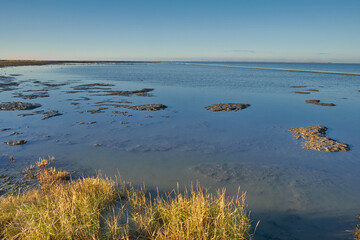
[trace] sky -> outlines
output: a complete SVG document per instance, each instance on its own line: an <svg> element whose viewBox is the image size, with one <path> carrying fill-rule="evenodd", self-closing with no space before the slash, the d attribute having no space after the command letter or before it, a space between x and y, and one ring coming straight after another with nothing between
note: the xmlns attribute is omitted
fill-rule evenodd
<svg viewBox="0 0 360 240"><path fill-rule="evenodd" d="M177 61L260 61L302 62L339 62L360 63L360 0L223 0L125 0L0 0L0 59L36 59L59 60L154 60Z"/></svg>

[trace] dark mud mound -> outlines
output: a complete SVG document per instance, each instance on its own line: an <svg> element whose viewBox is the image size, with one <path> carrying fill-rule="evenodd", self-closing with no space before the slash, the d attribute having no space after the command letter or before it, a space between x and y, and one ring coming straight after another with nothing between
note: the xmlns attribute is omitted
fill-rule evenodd
<svg viewBox="0 0 360 240"><path fill-rule="evenodd" d="M235 111L242 110L251 106L250 104L232 103L218 103L220 104L215 104L205 107L206 110L210 110L214 112L223 111Z"/></svg>
<svg viewBox="0 0 360 240"><path fill-rule="evenodd" d="M41 104L36 104L24 102L5 102L0 104L0 110L5 111L22 110L31 110L36 108L41 107Z"/></svg>
<svg viewBox="0 0 360 240"><path fill-rule="evenodd" d="M345 143L340 143L326 136L325 135L328 128L324 126L318 125L317 126L299 127L295 127L289 128L289 131L298 139L302 138L306 140L302 145L304 149L308 149L323 152L342 152L349 151L350 149L349 145Z"/></svg>
<svg viewBox="0 0 360 240"><path fill-rule="evenodd" d="M323 103L319 100L306 100L306 103L317 105L322 106L337 106L333 103Z"/></svg>
<svg viewBox="0 0 360 240"><path fill-rule="evenodd" d="M163 110L167 108L168 107L162 104L145 104L143 105L127 106L126 108L139 111L156 111Z"/></svg>
<svg viewBox="0 0 360 240"><path fill-rule="evenodd" d="M296 91L293 93L302 94L310 94L310 92L302 91Z"/></svg>

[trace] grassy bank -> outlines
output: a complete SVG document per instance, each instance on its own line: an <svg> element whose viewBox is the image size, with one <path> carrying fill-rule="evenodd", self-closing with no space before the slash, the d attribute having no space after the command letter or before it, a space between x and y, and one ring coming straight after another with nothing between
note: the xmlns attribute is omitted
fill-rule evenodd
<svg viewBox="0 0 360 240"><path fill-rule="evenodd" d="M210 194L198 185L185 192L173 191L162 197L151 198L144 189L135 189L124 183L99 176L70 180L67 172L57 170L53 168L46 169L42 167L35 170L34 176L39 182L38 188L22 193L0 197L0 238L5 239L251 239L250 229L251 225L249 214L245 209L245 195L241 194L232 199L225 197L225 190L220 191L215 195Z"/></svg>

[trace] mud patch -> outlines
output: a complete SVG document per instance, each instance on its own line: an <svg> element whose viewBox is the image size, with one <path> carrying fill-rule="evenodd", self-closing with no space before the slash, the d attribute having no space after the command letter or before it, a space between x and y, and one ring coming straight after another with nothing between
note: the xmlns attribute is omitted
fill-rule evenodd
<svg viewBox="0 0 360 240"><path fill-rule="evenodd" d="M64 114L57 112L59 111L52 110L50 111L41 113L43 114L43 116L42 120L48 119L56 116L60 116Z"/></svg>
<svg viewBox="0 0 360 240"><path fill-rule="evenodd" d="M139 111L156 111L163 110L167 108L168 107L162 104L145 104L143 105L127 106L126 108Z"/></svg>
<svg viewBox="0 0 360 240"><path fill-rule="evenodd" d="M205 107L206 110L210 110L214 112L223 111L237 111L242 110L251 106L250 104L232 103L218 103L220 104L215 104Z"/></svg>
<svg viewBox="0 0 360 240"><path fill-rule="evenodd" d="M105 90L112 89L108 87L114 86L116 85L110 84L98 83L95 83L91 84L84 84L72 87L74 90L79 91L98 90Z"/></svg>
<svg viewBox="0 0 360 240"><path fill-rule="evenodd" d="M16 88L19 84L18 82L14 82L15 78L13 77L4 76L0 75L0 91L8 91L15 90Z"/></svg>
<svg viewBox="0 0 360 240"><path fill-rule="evenodd" d="M57 112L59 111L53 110L47 111L42 110L38 111L35 111L31 113L21 114L19 114L17 115L23 117L37 115L42 114L43 116L44 117L40 120L44 120L52 117L63 115L64 114Z"/></svg>
<svg viewBox="0 0 360 240"><path fill-rule="evenodd" d="M76 122L77 124L82 125L86 124L87 125L91 125L96 123L96 121L92 122L86 122L88 123L84 122Z"/></svg>
<svg viewBox="0 0 360 240"><path fill-rule="evenodd" d="M49 94L46 92L40 92L36 93L24 95L23 93L15 93L14 96L15 98L30 99L42 98L49 97Z"/></svg>
<svg viewBox="0 0 360 240"><path fill-rule="evenodd" d="M306 103L313 104L321 106L337 106L333 103L323 103L319 101L321 100L306 100Z"/></svg>
<svg viewBox="0 0 360 240"><path fill-rule="evenodd" d="M108 94L104 94L108 96L109 95L126 96L130 96L136 94L139 96L146 95L146 93L153 91L155 89L149 88L144 88L140 90L128 91L104 91Z"/></svg>
<svg viewBox="0 0 360 240"><path fill-rule="evenodd" d="M24 102L6 102L1 104L0 105L0 110L5 111L23 110L31 110L36 108L41 107L41 104L36 104Z"/></svg>
<svg viewBox="0 0 360 240"><path fill-rule="evenodd" d="M4 142L4 143L11 146L20 145L26 144L28 142L25 140L11 140Z"/></svg>
<svg viewBox="0 0 360 240"><path fill-rule="evenodd" d="M0 132L5 131L11 130L11 128L2 128L1 130L0 128Z"/></svg>
<svg viewBox="0 0 360 240"><path fill-rule="evenodd" d="M302 143L303 148L323 152L342 152L349 151L350 149L349 145L345 143L340 143L326 136L325 135L328 128L324 126L318 125L317 126L299 127L293 127L288 130L294 135L296 139L304 138L306 141Z"/></svg>
<svg viewBox="0 0 360 240"><path fill-rule="evenodd" d="M86 112L88 112L92 114L99 113L104 113L103 109L104 110L109 109L105 107L102 107L94 110L86 110Z"/></svg>

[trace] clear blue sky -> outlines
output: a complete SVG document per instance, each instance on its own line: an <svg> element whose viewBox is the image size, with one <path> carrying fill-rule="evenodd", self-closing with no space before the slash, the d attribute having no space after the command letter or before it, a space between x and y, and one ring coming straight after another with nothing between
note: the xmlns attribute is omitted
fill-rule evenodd
<svg viewBox="0 0 360 240"><path fill-rule="evenodd" d="M208 0L126 0L0 0L0 59L40 59L149 60L213 60L244 61L305 61L360 62L360 0L227 0L212 1Z"/></svg>

